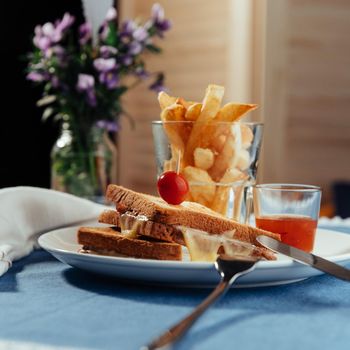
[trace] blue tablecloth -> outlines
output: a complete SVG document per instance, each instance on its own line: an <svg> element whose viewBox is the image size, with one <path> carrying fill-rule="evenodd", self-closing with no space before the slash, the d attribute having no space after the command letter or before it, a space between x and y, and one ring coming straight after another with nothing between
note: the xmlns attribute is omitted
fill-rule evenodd
<svg viewBox="0 0 350 350"><path fill-rule="evenodd" d="M36 251L28 257L15 263L9 272L0 279L0 340L37 343L53 346L105 349L137 349L160 332L184 316L203 300L209 291L197 289L177 289L129 284L88 274L60 263L44 251ZM197 323L186 337L176 348L181 349L289 349L350 349L350 284L324 275L293 284L276 287L232 290ZM337 228L341 231L350 233L350 229Z"/></svg>

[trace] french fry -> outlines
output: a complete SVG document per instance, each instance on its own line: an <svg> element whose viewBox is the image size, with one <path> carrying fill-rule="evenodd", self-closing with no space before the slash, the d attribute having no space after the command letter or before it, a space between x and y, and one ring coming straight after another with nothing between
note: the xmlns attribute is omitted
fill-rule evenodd
<svg viewBox="0 0 350 350"><path fill-rule="evenodd" d="M188 101L181 97L178 97L175 102L182 105L187 109L188 109L193 105L198 103L194 101Z"/></svg>
<svg viewBox="0 0 350 350"><path fill-rule="evenodd" d="M211 209L223 215L227 215L228 206L229 202L230 190L232 188L232 184L238 181L244 180L245 174L238 170L234 168L230 168L226 170L224 175L220 181L223 185L217 185L215 195L213 201L210 206Z"/></svg>
<svg viewBox="0 0 350 350"><path fill-rule="evenodd" d="M200 148L199 147L195 149L194 154L194 161L195 167L197 167L204 170L209 170L207 169L211 168L214 162L214 154L210 149L206 149Z"/></svg>
<svg viewBox="0 0 350 350"><path fill-rule="evenodd" d="M249 152L245 149L242 148L239 153L238 155L237 166L238 169L243 171L247 169L249 167L250 163L250 156Z"/></svg>
<svg viewBox="0 0 350 350"><path fill-rule="evenodd" d="M226 105L222 107L218 113L215 118L215 121L226 122L233 122L239 120L244 114L257 108L257 104L245 104L227 103Z"/></svg>
<svg viewBox="0 0 350 350"><path fill-rule="evenodd" d="M169 140L170 144L177 149L183 154L185 146L185 141L188 137L188 132L184 129L184 125L180 124L173 123L164 123L164 128ZM182 105L176 104L172 104L164 109L161 113L161 120L165 122L178 121L183 121L186 109Z"/></svg>
<svg viewBox="0 0 350 350"><path fill-rule="evenodd" d="M254 137L252 130L249 127L249 126L242 124L241 126L241 130L242 146L245 150L246 149L250 147Z"/></svg>
<svg viewBox="0 0 350 350"><path fill-rule="evenodd" d="M164 121L184 121L185 119L185 115L186 111L185 107L180 104L174 103L165 108L162 112L161 115L161 120Z"/></svg>
<svg viewBox="0 0 350 350"><path fill-rule="evenodd" d="M195 103L191 105L190 105L187 110L185 115L185 119L189 121L195 121L198 119L198 115L199 117L201 111L202 105L201 103Z"/></svg>
<svg viewBox="0 0 350 350"><path fill-rule="evenodd" d="M158 100L160 107L162 110L168 107L176 102L176 98L171 96L170 96L163 91L161 91L158 95Z"/></svg>
<svg viewBox="0 0 350 350"><path fill-rule="evenodd" d="M193 152L196 147L200 146L201 136L202 132L206 129L206 124L213 120L220 108L220 106L224 93L224 87L216 85L209 85L207 88L202 107L201 112L196 122L193 127L186 146L184 157L186 164L193 164Z"/></svg>
<svg viewBox="0 0 350 350"><path fill-rule="evenodd" d="M207 206L211 203L214 197L215 193L215 184L206 171L192 166L188 166L183 169L183 174L188 181L190 185L190 192L192 197L194 201Z"/></svg>
<svg viewBox="0 0 350 350"><path fill-rule="evenodd" d="M217 154L221 153L226 141L227 136L226 133L223 134L219 135L211 140L211 143L206 143L207 148L208 147L211 147L215 152Z"/></svg>
<svg viewBox="0 0 350 350"><path fill-rule="evenodd" d="M157 97L162 110L161 115L162 122L170 122L163 125L170 143L172 158L164 162L164 171L180 171L190 183L190 191L186 199L204 205L223 215L227 215L229 200L234 197L233 217L237 219L240 214L242 197L248 176L243 172L250 167L250 154L248 149L252 144L254 136L250 127L239 123L231 125L227 123L237 122L244 114L257 108L256 104L248 104L228 103L221 108L220 107L224 92L224 87L216 85L208 85L204 98L202 103L188 101L181 97L172 97L162 91ZM194 123L174 123L178 121L191 121Z"/></svg>
<svg viewBox="0 0 350 350"><path fill-rule="evenodd" d="M214 122L233 122L238 120L246 113L257 108L257 105L253 104L242 104L228 103L221 108L214 119ZM203 146L205 147L209 147L213 146L218 153L220 153L222 149L223 145L223 140L225 140L227 135L229 131L229 126L226 124L214 124L213 130L208 133L207 139Z"/></svg>
<svg viewBox="0 0 350 350"><path fill-rule="evenodd" d="M164 162L163 171L178 171L179 169L180 173L182 169L181 158L180 150L179 150L173 145L171 145L171 155L172 155L171 159L167 160ZM180 164L177 163L181 162L180 163Z"/></svg>
<svg viewBox="0 0 350 350"><path fill-rule="evenodd" d="M225 144L222 150L217 156L211 169L208 171L212 179L217 182L220 181L226 170L232 163L232 159L237 155L235 155L236 151L235 147L236 143L235 140L232 135L229 135L226 140Z"/></svg>
<svg viewBox="0 0 350 350"><path fill-rule="evenodd" d="M225 173L220 182L226 184L232 184L238 181L242 181L242 180L246 179L246 175L241 171L235 168L228 168L225 172Z"/></svg>
<svg viewBox="0 0 350 350"><path fill-rule="evenodd" d="M217 156L211 169L209 169L209 173L213 180L217 182L222 178L225 172L229 167L233 168L236 167L238 160L238 156L241 149L241 132L240 125L238 124L232 126L221 151Z"/></svg>

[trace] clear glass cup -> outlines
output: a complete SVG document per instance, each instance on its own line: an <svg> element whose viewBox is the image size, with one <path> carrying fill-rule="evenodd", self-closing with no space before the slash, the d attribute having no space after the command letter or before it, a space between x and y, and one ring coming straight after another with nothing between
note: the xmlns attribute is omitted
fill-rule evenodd
<svg viewBox="0 0 350 350"><path fill-rule="evenodd" d="M321 189L317 186L294 184L260 184L253 187L253 192L254 210L256 226L263 229L280 234L283 242L309 252L313 250L321 200Z"/></svg>
<svg viewBox="0 0 350 350"><path fill-rule="evenodd" d="M165 171L177 171L186 177L190 186L190 192L187 200L200 203L225 216L240 222L245 222L250 214L251 203L249 194L251 187L256 181L256 177L263 132L263 123L235 122L223 122L201 123L190 121L153 121L152 126L158 177Z"/></svg>

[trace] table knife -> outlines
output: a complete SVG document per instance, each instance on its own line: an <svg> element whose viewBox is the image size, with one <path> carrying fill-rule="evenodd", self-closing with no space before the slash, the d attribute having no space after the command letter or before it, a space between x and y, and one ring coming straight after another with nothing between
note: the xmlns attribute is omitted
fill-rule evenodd
<svg viewBox="0 0 350 350"><path fill-rule="evenodd" d="M257 241L265 247L282 254L287 256L297 261L308 265L321 271L334 276L340 279L350 282L350 270L330 261L318 256L304 251L286 244L274 239L267 236L261 235L257 237Z"/></svg>

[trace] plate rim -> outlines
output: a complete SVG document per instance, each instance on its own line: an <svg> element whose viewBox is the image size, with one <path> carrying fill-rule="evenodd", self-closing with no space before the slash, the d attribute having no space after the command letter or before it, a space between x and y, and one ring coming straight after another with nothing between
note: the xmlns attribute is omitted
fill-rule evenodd
<svg viewBox="0 0 350 350"><path fill-rule="evenodd" d="M70 226L51 230L42 234L38 239L38 243L41 248L51 253L51 252L78 257L82 257L90 259L93 261L113 261L127 265L137 266L140 268L152 268L152 267L168 269L177 269L192 268L201 270L205 270L213 267L214 263L210 262L173 261L167 260L157 260L128 257L107 256L90 253L90 254L81 253L77 251L71 251L66 249L49 246L44 241L49 237L54 235L62 231L66 231L77 230L79 226ZM296 261L291 258L284 259L286 260L263 261L259 261L256 266L257 271L262 269L266 270L271 269L286 268L298 266L307 266L307 265ZM341 255L326 256L327 259L333 262L341 262L346 260L350 260L350 250L349 253L339 254ZM327 234L336 234L340 236L346 236L350 243L350 235L339 231L321 228L316 229Z"/></svg>

